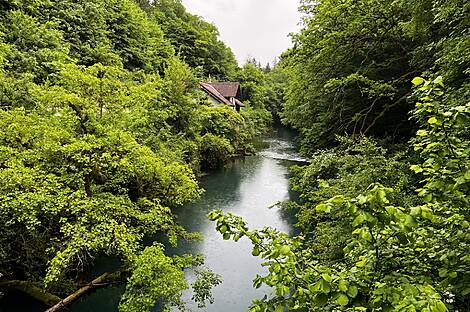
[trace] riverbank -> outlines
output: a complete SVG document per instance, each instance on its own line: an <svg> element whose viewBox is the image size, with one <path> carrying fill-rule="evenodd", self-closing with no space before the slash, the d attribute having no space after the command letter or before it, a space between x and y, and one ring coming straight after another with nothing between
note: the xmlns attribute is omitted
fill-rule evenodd
<svg viewBox="0 0 470 312"><path fill-rule="evenodd" d="M200 200L192 204L182 207L175 212L180 223L190 232L200 232L204 238L200 241L180 242L179 247L167 250L173 254L203 254L206 260L205 265L222 276L223 283L214 289L215 304L199 310L195 305L188 305L194 311L209 311L246 312L252 300L263 295L269 289L253 289L252 284L253 277L264 272L259 259L252 256L248 242L241 241L237 243L226 241L216 232L214 224L207 219L206 214L213 209L221 209L226 212L231 212L244 216L252 227L272 226L282 231L291 232L296 221L293 214L287 214L276 208L271 209L267 208L277 202L290 199L294 196L289 187L289 167L297 162L292 160L295 148L292 143L293 133L282 129L264 138L268 146L257 155L236 159L224 168L214 171L201 178L201 184L206 191ZM71 307L70 311L77 312L99 311L108 312L117 310L121 288L105 288L85 297ZM190 301L192 294L188 291L185 295L186 301ZM193 272L187 272L187 276L190 281L194 278Z"/></svg>
<svg viewBox="0 0 470 312"><path fill-rule="evenodd" d="M255 155L235 159L222 169L212 171L200 178L202 187L206 190L201 199L194 203L181 207L175 211L179 223L190 232L200 232L204 238L200 241L180 242L177 248L166 247L169 254L203 254L206 260L205 265L222 276L223 283L214 289L215 303L204 309L198 309L196 305L187 305L195 311L214 311L245 312L253 299L258 298L270 290L267 289L253 289L252 284L253 277L264 272L259 259L251 256L250 245L242 241L238 243L226 241L216 232L214 225L205 215L212 210L217 209L242 215L249 223L251 227L261 228L265 226L270 226L291 234L296 221L293 213L286 213L277 208L269 209L272 204L295 197L289 186L289 167L302 160L297 154L293 141L295 134L288 130L281 128L268 134L260 141L264 147ZM117 310L120 298L124 290L123 286L102 288L82 298L70 306L69 310L73 312L90 312L94 311L109 312ZM37 302L13 295L8 302L4 302L1 311L18 311L18 302L21 302L21 311L44 311L44 307ZM119 261L105 257L96 259L91 275L96 275L106 271L112 271L119 268ZM190 303L192 294L187 291L184 300ZM190 281L194 280L193 272L188 271L187 276Z"/></svg>

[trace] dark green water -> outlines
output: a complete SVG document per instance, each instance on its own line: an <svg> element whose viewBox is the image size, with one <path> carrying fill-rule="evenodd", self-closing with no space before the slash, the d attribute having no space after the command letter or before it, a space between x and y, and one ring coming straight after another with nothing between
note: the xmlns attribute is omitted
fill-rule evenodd
<svg viewBox="0 0 470 312"><path fill-rule="evenodd" d="M270 226L285 232L292 233L295 221L291 215L286 215L276 208L267 208L274 203L288 199L295 195L289 191L288 176L288 167L301 160L296 154L291 142L293 138L290 132L282 130L264 140L269 146L257 155L238 160L226 168L209 174L202 181L202 186L207 190L200 200L177 211L179 222L189 231L196 231L202 233L204 238L199 242L183 243L169 252L180 254L187 253L204 254L206 258L206 265L222 276L223 283L214 289L215 304L199 310L195 305L187 304L194 311L245 312L253 299L262 297L271 290L265 288L255 290L252 286L252 279L258 274L263 274L264 270L259 259L251 255L251 245L244 239L237 242L223 240L220 234L215 231L215 224L207 219L206 214L213 209L220 209L240 215L247 220L251 228L260 228L264 226ZM106 312L117 311L120 296L122 288L101 289L82 299L70 307L70 311L77 312L93 311ZM184 297L190 302L191 293L187 292ZM108 263L101 263L100 267L112 266ZM188 280L192 279L192 273L188 271Z"/></svg>

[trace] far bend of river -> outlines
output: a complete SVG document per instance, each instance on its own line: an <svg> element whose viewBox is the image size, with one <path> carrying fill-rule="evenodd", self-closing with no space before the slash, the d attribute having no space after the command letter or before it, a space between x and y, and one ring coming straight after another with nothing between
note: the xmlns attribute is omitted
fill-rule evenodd
<svg viewBox="0 0 470 312"><path fill-rule="evenodd" d="M251 244L246 238L236 242L223 240L222 235L215 230L215 223L208 220L206 214L215 208L242 216L248 223L250 228L261 228L267 225L291 234L295 221L293 216L282 212L279 208L268 208L277 202L289 199L296 195L289 191L289 167L303 160L296 154L292 143L294 136L290 131L279 129L277 133L263 139L267 146L255 156L249 156L235 161L224 169L212 172L203 178L201 183L206 191L200 200L177 210L178 220L189 232L200 232L204 236L202 241L179 243L178 247L169 251L174 254L192 253L205 255L206 260L205 265L221 276L224 282L213 290L215 303L199 310L195 304L187 304L192 311L229 312L246 312L253 299L261 298L271 290L266 288L256 289L252 288L252 281L257 274L266 273L259 258L251 256ZM123 287L101 289L84 297L70 307L69 312L116 312ZM96 265L102 269L109 266L108 259L104 264L99 259ZM192 297L189 291L184 295L187 302ZM193 279L192 273L188 272L189 281Z"/></svg>

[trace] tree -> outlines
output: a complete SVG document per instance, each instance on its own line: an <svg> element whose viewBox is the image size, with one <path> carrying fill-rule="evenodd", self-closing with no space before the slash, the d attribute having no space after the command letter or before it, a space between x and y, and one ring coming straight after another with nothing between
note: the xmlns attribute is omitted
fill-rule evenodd
<svg viewBox="0 0 470 312"><path fill-rule="evenodd" d="M413 165L409 168L423 177L421 188L416 190L421 199L416 203L403 201L404 206L390 201L395 189L375 183L359 195L341 194L342 186L337 195L315 206L315 210L326 219L341 215L346 221L346 231L350 232L343 244L343 254L332 259L318 257L318 240L312 239L308 231L292 238L273 229L248 230L246 223L240 217L215 211L209 214L210 219L217 222L217 229L226 239L247 237L253 245L253 255L263 258L269 270L265 276L257 276L254 281L255 288L264 284L274 288L274 293L269 297L254 301L249 311L280 311L284 309L317 311L332 310L361 311L380 309L395 311L441 311L466 309L470 292L467 286L469 267L467 252L468 241L466 231L469 226L468 213L469 177L470 159L468 152L468 123L470 119L470 105L446 106L441 76L432 81L417 77L412 81L418 88L419 100L413 113L420 125L414 146L422 158L420 164ZM312 180L328 188L326 180ZM353 176L353 182L358 183L357 176ZM405 183L402 187L413 187ZM320 169L328 171L327 166Z"/></svg>
<svg viewBox="0 0 470 312"><path fill-rule="evenodd" d="M294 37L294 48L284 54L283 58L287 67L288 81L286 91L286 102L282 120L299 130L304 141L303 148L304 152L313 153L309 146L332 144L335 134L358 134L406 138L410 137L411 127L406 114L411 108L407 99L411 92L408 82L414 75L423 71L430 66L429 59L414 60L419 47L426 42L426 28L422 29L414 27L416 17L405 2L397 1L380 1L327 0L323 1L303 1L303 8L307 15L304 29ZM421 10L418 14L423 18L428 16L428 10Z"/></svg>
<svg viewBox="0 0 470 312"><path fill-rule="evenodd" d="M201 67L204 75L224 80L231 79L234 75L237 64L234 54L223 42L218 39L219 33L215 26L205 21L200 17L187 12L180 0L159 0L153 2L149 13L154 20L161 26L165 33L165 37L169 39L175 50L178 55L193 68Z"/></svg>
<svg viewBox="0 0 470 312"><path fill-rule="evenodd" d="M169 158L138 142L127 123L117 123L113 120L126 120L128 114L142 112L129 105L134 95L123 93L125 73L116 69L97 65L87 68L70 65L61 72L61 84L37 90L36 97L38 107L34 110L14 109L2 112L2 168L1 218L5 228L1 238L2 278L19 277L46 285L47 289L61 293L64 286L75 287L75 280L92 262L97 254L113 255L122 260L122 276L129 276L129 286L133 283L135 274L148 269L171 275L181 272L174 276L175 286L162 294L152 280L139 278L139 282L156 294L146 298L149 305L158 300L176 305L176 298L187 285L181 270L198 261L185 258L164 256L162 246L147 247L142 240L146 236L164 233L173 240L179 237L191 237L174 222L171 209L200 196L200 190L190 168L176 159ZM127 306L142 296L134 294L131 301L126 295L123 300ZM152 267L148 259L155 259L154 265L159 267ZM141 256L148 260L138 262Z"/></svg>
<svg viewBox="0 0 470 312"><path fill-rule="evenodd" d="M283 106L285 102L285 91L287 80L287 75L284 68L282 64L278 64L268 71L267 78L267 96L266 107L272 114L275 120L278 122L280 121L280 115Z"/></svg>

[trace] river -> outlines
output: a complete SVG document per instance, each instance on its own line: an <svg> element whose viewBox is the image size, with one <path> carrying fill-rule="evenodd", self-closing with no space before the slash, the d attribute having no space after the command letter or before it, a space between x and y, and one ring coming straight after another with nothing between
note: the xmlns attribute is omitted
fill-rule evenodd
<svg viewBox="0 0 470 312"><path fill-rule="evenodd" d="M201 199L176 211L180 223L189 231L202 232L203 240L196 242L183 242L168 252L176 254L190 253L195 254L204 254L206 259L205 265L222 276L223 282L213 290L215 303L199 310L196 305L187 304L193 311L224 312L246 312L253 299L262 297L270 290L265 288L257 289L252 288L252 281L255 276L264 272L260 259L251 255L251 246L246 238L237 242L225 241L215 229L215 224L207 219L206 214L213 209L219 209L239 215L247 220L250 228L261 228L267 225L288 233L293 233L294 216L282 212L279 208L268 208L275 203L293 198L294 194L289 190L289 166L304 161L297 155L293 143L293 133L284 129L280 129L263 140L266 147L256 155L238 159L225 168L210 173L202 179L202 185L206 191ZM74 304L68 310L74 312L116 312L123 287L99 289ZM96 264L101 268L113 266L107 258L106 263ZM189 302L192 294L188 292L184 296ZM188 272L188 280L192 279L192 273Z"/></svg>

